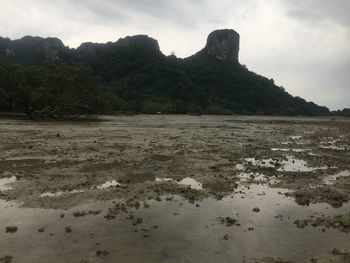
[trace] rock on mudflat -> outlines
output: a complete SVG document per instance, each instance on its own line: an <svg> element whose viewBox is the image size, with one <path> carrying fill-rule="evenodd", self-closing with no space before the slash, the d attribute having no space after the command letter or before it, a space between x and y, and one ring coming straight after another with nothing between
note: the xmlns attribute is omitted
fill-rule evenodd
<svg viewBox="0 0 350 263"><path fill-rule="evenodd" d="M6 228L6 233L14 233L18 231L18 227L16 226L9 226L7 227Z"/></svg>
<svg viewBox="0 0 350 263"><path fill-rule="evenodd" d="M260 212L260 209L257 207L256 207L251 210L255 212Z"/></svg>
<svg viewBox="0 0 350 263"><path fill-rule="evenodd" d="M337 255L350 255L350 249L339 249L335 248L332 250L332 254Z"/></svg>
<svg viewBox="0 0 350 263"><path fill-rule="evenodd" d="M66 234L67 233L71 233L72 231L72 227L71 226L67 226L65 229Z"/></svg>

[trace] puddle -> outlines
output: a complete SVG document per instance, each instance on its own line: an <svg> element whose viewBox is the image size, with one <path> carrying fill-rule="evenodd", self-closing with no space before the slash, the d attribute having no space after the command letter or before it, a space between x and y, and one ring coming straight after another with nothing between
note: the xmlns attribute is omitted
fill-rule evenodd
<svg viewBox="0 0 350 263"><path fill-rule="evenodd" d="M273 176L268 177L265 175L261 173L242 173L238 174L238 178L240 178L240 181L243 182L247 182L252 181L260 183L267 183L274 184L280 182L275 178L277 177Z"/></svg>
<svg viewBox="0 0 350 263"><path fill-rule="evenodd" d="M14 188L10 185L16 182L17 180L16 176L11 176L13 177L5 178L0 179L0 191L5 191L13 189Z"/></svg>
<svg viewBox="0 0 350 263"><path fill-rule="evenodd" d="M313 156L317 156L317 154L310 152L309 151L308 155Z"/></svg>
<svg viewBox="0 0 350 263"><path fill-rule="evenodd" d="M177 181L171 178L156 178L156 181L159 182L170 182L168 181L174 182L178 184L188 186L192 189L199 190L203 190L203 184L190 177L187 177L179 181Z"/></svg>
<svg viewBox="0 0 350 263"><path fill-rule="evenodd" d="M171 178L156 178L156 182L169 182L173 181L175 182L177 181Z"/></svg>
<svg viewBox="0 0 350 263"><path fill-rule="evenodd" d="M82 190L74 190L70 191L59 191L54 193L50 192L47 192L40 195L40 197L57 197L70 194L84 193L86 191Z"/></svg>
<svg viewBox="0 0 350 263"><path fill-rule="evenodd" d="M242 164L238 164L235 166L236 170L241 170L239 171L245 170L245 166Z"/></svg>
<svg viewBox="0 0 350 263"><path fill-rule="evenodd" d="M59 197L65 195L72 194L83 193L86 191L81 189L81 190L63 191L59 191L54 193L50 192L47 192L40 195L40 197ZM96 187L98 189L107 189L111 187L118 186L122 185L115 180L110 180L112 181L108 181L103 184ZM95 189L95 187L94 187L90 189Z"/></svg>
<svg viewBox="0 0 350 263"><path fill-rule="evenodd" d="M149 208L141 206L137 209L129 207L124 213L117 214L115 219L109 220L104 218L109 208L114 207L116 203L125 203L120 200L90 203L67 210L21 209L10 203L0 201L0 226L14 225L19 227L15 234L0 234L1 255L12 255L17 262L101 262L139 262L141 258L143 262L224 262L222 263L255 262L254 259L268 256L279 257L297 262L307 262L313 257L324 254L336 247L342 248L346 244L350 244L350 236L332 228L322 232L320 228L307 227L299 230L293 222L308 215L325 216L343 213L349 209L349 204L337 210L325 204L298 206L293 199L284 196L285 189L272 189L266 186L253 184L248 188L242 187L240 193L218 200L210 198L197 202L197 206L178 196L173 196L172 202L148 200ZM74 217L74 211L94 211L101 210L101 214L82 217ZM239 225L227 226L221 223L219 217L233 217ZM129 218L141 218L139 225L135 225ZM96 251L109 251L104 256L99 256ZM66 233L65 229L68 225L72 229L72 233ZM44 228L45 232L39 233L38 228ZM259 213L252 210L256 207L260 208ZM64 217L59 216L64 213Z"/></svg>
<svg viewBox="0 0 350 263"><path fill-rule="evenodd" d="M298 153L302 152L311 151L311 149L303 149L299 148L301 149L284 148L271 148L272 151L276 151L289 152L289 151L296 152L300 152Z"/></svg>
<svg viewBox="0 0 350 263"><path fill-rule="evenodd" d="M327 145L323 145L318 148L323 149L327 149L331 150L346 151L350 149L350 147L348 146L343 146Z"/></svg>
<svg viewBox="0 0 350 263"><path fill-rule="evenodd" d="M326 177L323 179L323 183L327 185L334 185L334 184L338 178L343 177L348 177L350 176L350 172L349 170L345 170L333 175L330 175Z"/></svg>
<svg viewBox="0 0 350 263"><path fill-rule="evenodd" d="M246 163L250 163L256 166L267 168L274 168L278 171L281 172L285 171L286 172L311 172L317 170L323 169L327 169L327 167L311 167L307 166L307 162L303 160L299 159L295 159L295 158L291 156L287 156L287 160L275 159L270 159L272 158L267 159L259 160L255 158L248 158L244 159Z"/></svg>
<svg viewBox="0 0 350 263"><path fill-rule="evenodd" d="M302 139L302 136L289 136L288 138L292 140L298 140Z"/></svg>
<svg viewBox="0 0 350 263"><path fill-rule="evenodd" d="M188 186L192 189L198 190L202 190L203 189L202 184L203 183L200 183L192 178L188 177L183 179L179 182L179 184Z"/></svg>
<svg viewBox="0 0 350 263"><path fill-rule="evenodd" d="M115 180L110 180L112 181L108 181L101 185L97 186L97 189L105 189L116 186L120 186L121 184Z"/></svg>
<svg viewBox="0 0 350 263"><path fill-rule="evenodd" d="M325 137L326 141L321 142L319 148L321 149L325 149L341 151L346 151L350 150L350 145L338 145L343 141L340 139L336 139L332 137Z"/></svg>
<svg viewBox="0 0 350 263"><path fill-rule="evenodd" d="M310 172L322 169L327 169L327 167L311 167L307 166L307 162L303 160L299 159L297 159L290 157L286 157L289 159L281 161L282 166L281 167L277 169L277 171L296 172Z"/></svg>

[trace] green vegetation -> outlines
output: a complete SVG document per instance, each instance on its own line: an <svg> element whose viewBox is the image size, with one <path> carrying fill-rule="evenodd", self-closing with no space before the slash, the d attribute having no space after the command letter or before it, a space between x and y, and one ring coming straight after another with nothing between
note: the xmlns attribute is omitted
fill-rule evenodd
<svg viewBox="0 0 350 263"><path fill-rule="evenodd" d="M6 65L0 64L0 111L25 113L30 117L40 116L59 117L75 114L82 114L101 113L109 109L113 108L105 98L106 93L102 87L102 85L97 78L93 76L92 72L82 66L72 65L48 65L44 67L25 66L15 65Z"/></svg>
<svg viewBox="0 0 350 263"><path fill-rule="evenodd" d="M0 111L26 113L29 117L46 116L55 118L76 114L131 113L161 113L228 114L295 115L329 115L328 109L289 94L282 88L275 85L274 81L253 73L239 63L230 61L220 61L210 56L203 50L189 58L181 59L172 56L164 56L157 47L156 41L144 36L138 36L137 41L125 40L104 44L85 44L75 50L59 46L59 40L55 40L57 51L52 47L48 50L37 51L34 44L45 46L35 37L35 43L31 43L29 37L25 38L26 45L22 43L9 51L9 39L0 39L0 57L3 61L0 65Z"/></svg>

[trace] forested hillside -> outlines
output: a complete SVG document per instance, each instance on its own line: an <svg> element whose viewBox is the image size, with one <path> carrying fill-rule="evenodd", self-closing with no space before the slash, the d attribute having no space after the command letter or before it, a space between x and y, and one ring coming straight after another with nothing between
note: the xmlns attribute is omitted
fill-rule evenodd
<svg viewBox="0 0 350 263"><path fill-rule="evenodd" d="M147 36L141 35L126 38L104 44L85 43L76 49L68 49L59 39L51 38L26 37L13 41L0 37L0 111L11 112L23 112L32 117L39 116L61 117L74 114L135 113L172 113L243 114L286 115L329 115L328 109L289 94L282 88L275 85L273 81L250 71L238 62L239 35L232 30L214 31L209 37L207 46L196 54L188 58L180 59L173 55L167 57L161 53L157 41ZM222 44L229 43L227 47Z"/></svg>

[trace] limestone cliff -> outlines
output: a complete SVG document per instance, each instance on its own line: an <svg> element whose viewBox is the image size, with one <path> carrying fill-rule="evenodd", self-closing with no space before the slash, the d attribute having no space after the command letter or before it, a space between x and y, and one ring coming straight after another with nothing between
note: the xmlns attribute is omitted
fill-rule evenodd
<svg viewBox="0 0 350 263"><path fill-rule="evenodd" d="M240 36L237 32L231 29L225 29L221 30L216 30L209 34L206 47L205 48L208 54L214 56L220 60L227 60L231 61L238 62L239 58L239 54Z"/></svg>

